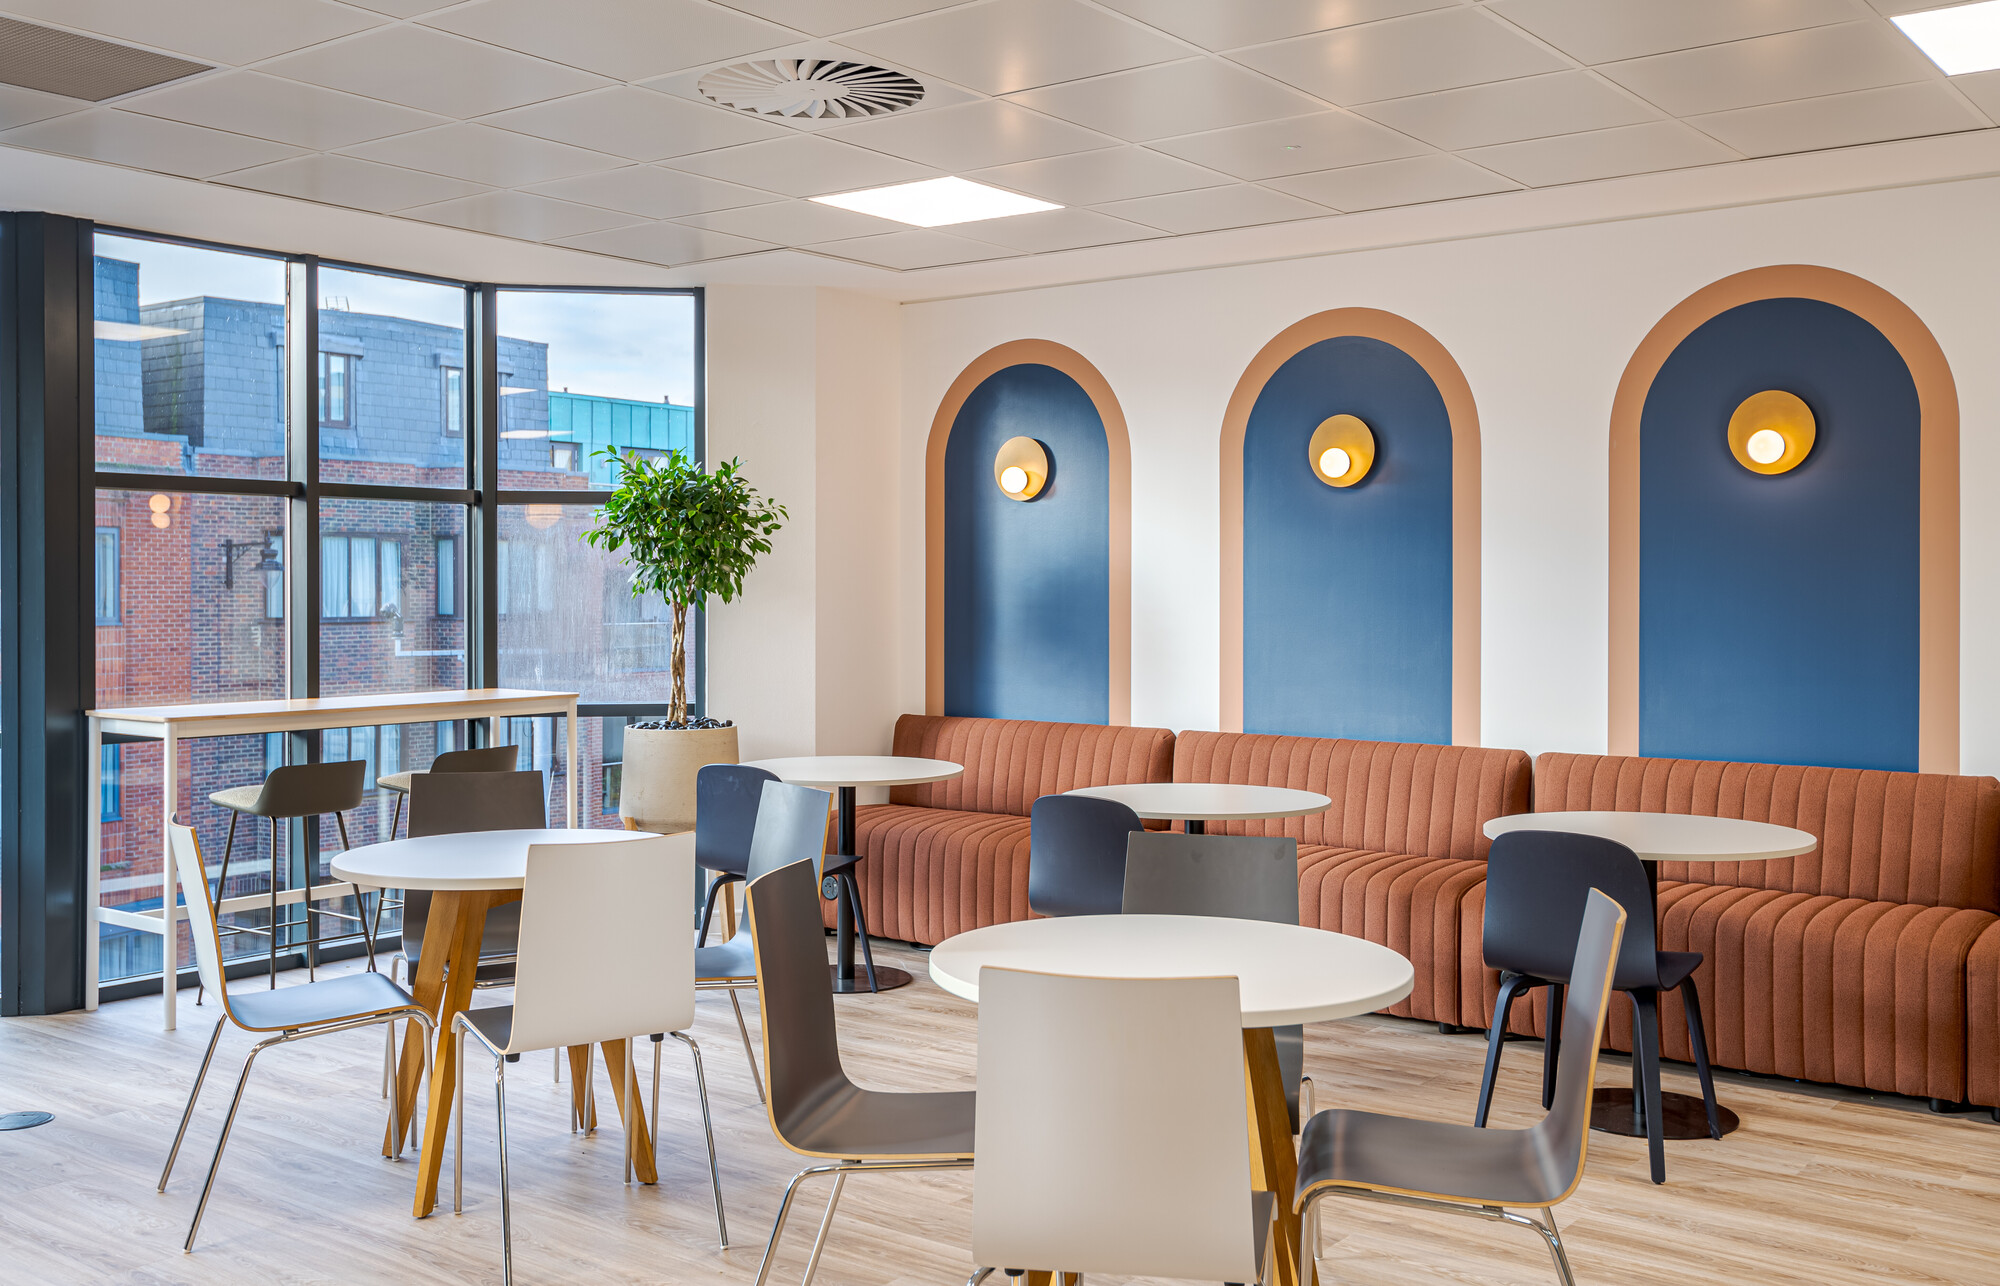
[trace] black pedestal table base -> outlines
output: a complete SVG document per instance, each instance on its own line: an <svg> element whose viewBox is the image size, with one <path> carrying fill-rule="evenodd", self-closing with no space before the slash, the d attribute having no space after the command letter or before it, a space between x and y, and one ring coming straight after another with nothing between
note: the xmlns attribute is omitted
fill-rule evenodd
<svg viewBox="0 0 2000 1286"><path fill-rule="evenodd" d="M853 976L842 978L839 964L829 964L833 991L837 994L867 994L871 991L866 970L857 971ZM878 963L873 967L877 991L886 991L907 985L913 981L912 975L906 971L896 967Z"/></svg>
<svg viewBox="0 0 2000 1286"><path fill-rule="evenodd" d="M1644 1119L1635 1109L1634 1094L1629 1088L1598 1088L1593 1095L1591 1125L1593 1129L1626 1137L1646 1138L1647 1131ZM1711 1137L1704 1101L1700 1096L1664 1091L1661 1096L1662 1108L1662 1137L1666 1140L1705 1140ZM1740 1118L1726 1106L1718 1105L1717 1114L1722 1133L1726 1135L1739 1128Z"/></svg>

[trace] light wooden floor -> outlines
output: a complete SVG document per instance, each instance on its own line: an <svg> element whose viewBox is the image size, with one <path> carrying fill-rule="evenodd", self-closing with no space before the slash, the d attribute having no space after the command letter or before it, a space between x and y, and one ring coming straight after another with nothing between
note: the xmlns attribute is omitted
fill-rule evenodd
<svg viewBox="0 0 2000 1286"><path fill-rule="evenodd" d="M380 1034L348 1034L271 1050L260 1058L195 1255L179 1249L240 1061L251 1039L229 1032L168 1194L153 1191L159 1167L215 1012L184 993L181 1029L159 1031L157 998L106 1005L98 1014L0 1021L0 1110L36 1107L57 1113L52 1125L0 1135L0 1280L9 1283L467 1283L499 1280L498 1224L491 1079L475 1079L468 1103L466 1214L454 1217L447 1201L424 1222L408 1217L413 1165L378 1158ZM1643 1142L1593 1134L1587 1179L1559 1213L1581 1283L2000 1283L2000 1128L1985 1116L1935 1117L1908 1102L1730 1076L1721 1088L1746 1125L1724 1141L1669 1144L1669 1185L1647 1182ZM567 1087L552 1083L548 1057L528 1056L509 1073L517 1279L527 1283L752 1282L783 1185L802 1163L775 1143L753 1092L726 999L702 999L694 1033L705 1051L734 1246L718 1252L686 1050L665 1046L660 1186L623 1188L615 1122L588 1140L567 1133ZM830 1286L955 1286L969 1272L970 1175L861 1178L849 1183L818 1280ZM1335 1202L1328 1207L1322 1280L1331 1283L1548 1283L1554 1276L1533 1235L1470 1220ZM1430 1024L1371 1018L1310 1028L1307 1061L1323 1106L1364 1107L1469 1120L1483 1055L1479 1036L1441 1037ZM885 1088L972 1088L976 1012L927 981L921 954L881 948L877 958L910 966L920 981L898 992L839 1000L843 1049L856 1079ZM1532 1119L1540 1045L1510 1046L1495 1124ZM798 1208L773 1282L796 1283L819 1208ZM1607 1057L1599 1080L1622 1084L1628 1065ZM1693 1078L1670 1069L1669 1081L1691 1091Z"/></svg>

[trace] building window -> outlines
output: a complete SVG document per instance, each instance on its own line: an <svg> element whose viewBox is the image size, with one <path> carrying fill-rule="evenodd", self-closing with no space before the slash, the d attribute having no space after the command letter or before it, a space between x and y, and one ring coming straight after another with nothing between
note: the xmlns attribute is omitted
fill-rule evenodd
<svg viewBox="0 0 2000 1286"><path fill-rule="evenodd" d="M572 442L551 442L551 470L563 472L575 472L577 467L577 444Z"/></svg>
<svg viewBox="0 0 2000 1286"><path fill-rule="evenodd" d="M287 734L281 732L265 733L264 752L266 775L284 765L286 752L285 742Z"/></svg>
<svg viewBox="0 0 2000 1286"><path fill-rule="evenodd" d="M115 527L97 527L95 531L95 620L97 625L117 625L120 617L120 596L119 529Z"/></svg>
<svg viewBox="0 0 2000 1286"><path fill-rule="evenodd" d="M266 532L265 561L275 565L265 571L265 594L264 613L267 619L276 620L282 619L285 614L285 587L283 566L283 552L284 544L282 532Z"/></svg>
<svg viewBox="0 0 2000 1286"><path fill-rule="evenodd" d="M375 791L378 777L400 771L401 757L401 727L392 726L327 729L322 734L322 759L328 763L359 760L364 763L364 790Z"/></svg>
<svg viewBox="0 0 2000 1286"><path fill-rule="evenodd" d="M441 368L441 392L443 432L446 436L462 436L465 419L463 368L447 366Z"/></svg>
<svg viewBox="0 0 2000 1286"><path fill-rule="evenodd" d="M457 560L457 537L441 537L436 540L436 615L440 617L455 617L458 613Z"/></svg>
<svg viewBox="0 0 2000 1286"><path fill-rule="evenodd" d="M122 815L122 779L121 746L113 744L101 746L100 779L100 819L104 822L118 821Z"/></svg>
<svg viewBox="0 0 2000 1286"><path fill-rule="evenodd" d="M401 544L395 541L368 536L323 536L322 541L322 618L328 620L370 620L389 610L400 612L402 601Z"/></svg>
<svg viewBox="0 0 2000 1286"><path fill-rule="evenodd" d="M323 427L350 428L353 424L352 414L354 359L353 355L322 352L319 356L320 400L320 422Z"/></svg>

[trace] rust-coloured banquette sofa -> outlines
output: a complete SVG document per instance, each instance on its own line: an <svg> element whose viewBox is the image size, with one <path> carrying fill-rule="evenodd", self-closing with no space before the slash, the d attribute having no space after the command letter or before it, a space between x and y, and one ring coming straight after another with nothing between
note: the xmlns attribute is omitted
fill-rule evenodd
<svg viewBox="0 0 2000 1286"><path fill-rule="evenodd" d="M1740 817L1797 827L1821 838L1816 852L1783 861L1721 864L1660 864L1661 947L1705 953L1696 980L1708 1026L1711 1057L1718 1066L1956 1102L2000 1103L2000 782L1993 778L1756 764L1545 753L1535 765L1535 809L1657 811ZM1498 977L1479 960L1484 883L1466 898L1463 976L1482 985L1467 988L1460 1022L1483 1027L1490 1019ZM1671 1059L1692 1058L1678 998L1662 997L1663 1052ZM1610 1044L1630 1049L1630 1010L1614 1006ZM1540 1000L1531 1014L1517 1006L1514 1027L1539 1034L1543 1016Z"/></svg>

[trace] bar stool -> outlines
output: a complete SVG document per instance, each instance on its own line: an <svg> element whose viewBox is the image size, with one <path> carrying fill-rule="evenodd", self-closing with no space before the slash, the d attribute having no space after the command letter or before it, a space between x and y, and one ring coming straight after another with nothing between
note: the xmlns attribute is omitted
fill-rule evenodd
<svg viewBox="0 0 2000 1286"><path fill-rule="evenodd" d="M261 935L269 937L270 987L275 988L278 935L278 864L277 841L278 821L331 813L336 818L344 849L349 848L344 812L360 805L365 785L366 763L360 759L340 762L281 766L272 770L261 785L235 787L211 793L210 802L231 811L230 826L217 887L218 909L226 897L226 881L238 822L243 815L271 819L270 928L232 927L218 929L222 933ZM307 954L310 981L315 977L317 946L311 939L313 891L317 852L303 862L305 883L304 912L300 922L287 921L282 928L303 922L310 932ZM322 909L316 913L356 922L367 944L370 972L374 969L373 936L365 914L350 915Z"/></svg>
<svg viewBox="0 0 2000 1286"><path fill-rule="evenodd" d="M442 752L436 756L426 771L438 773L476 773L513 771L516 767L520 752L519 746L507 745ZM411 790L411 779L417 774L413 770L384 775L377 778L377 786L396 794L389 839L396 839L404 800Z"/></svg>

